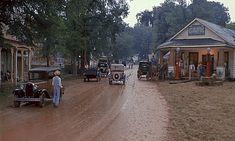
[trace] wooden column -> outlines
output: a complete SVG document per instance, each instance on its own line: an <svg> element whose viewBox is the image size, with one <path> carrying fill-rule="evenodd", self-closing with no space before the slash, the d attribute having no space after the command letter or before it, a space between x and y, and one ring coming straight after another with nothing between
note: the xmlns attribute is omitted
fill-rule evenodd
<svg viewBox="0 0 235 141"><path fill-rule="evenodd" d="M21 51L21 81L25 80L24 79L24 56L23 55L24 51L22 49Z"/></svg>
<svg viewBox="0 0 235 141"><path fill-rule="evenodd" d="M0 46L0 86L2 81L1 78L2 78L1 74L2 70L2 66L1 53L2 48Z"/></svg>
<svg viewBox="0 0 235 141"><path fill-rule="evenodd" d="M224 50L219 50L219 56L218 60L219 58L218 62L218 66L223 67L224 67Z"/></svg>
<svg viewBox="0 0 235 141"><path fill-rule="evenodd" d="M175 50L173 49L171 49L170 52L169 65L170 66L175 66Z"/></svg>
<svg viewBox="0 0 235 141"><path fill-rule="evenodd" d="M15 76L14 77L15 81L14 81L16 85L17 83L18 69L18 51L16 47L15 54L15 72L14 70L15 74L14 72Z"/></svg>
<svg viewBox="0 0 235 141"><path fill-rule="evenodd" d="M15 49L11 48L11 75L10 73L11 77L11 81L13 84L13 82L14 78L13 80L14 67L14 50Z"/></svg>
<svg viewBox="0 0 235 141"><path fill-rule="evenodd" d="M31 68L31 60L32 62L31 58L32 60L31 54L32 56L31 52L32 52L31 48L29 48L28 53L28 70L32 69Z"/></svg>

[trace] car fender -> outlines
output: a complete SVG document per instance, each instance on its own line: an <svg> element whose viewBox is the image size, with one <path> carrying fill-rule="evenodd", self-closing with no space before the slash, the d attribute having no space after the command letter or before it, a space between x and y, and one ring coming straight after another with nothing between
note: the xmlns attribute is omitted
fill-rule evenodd
<svg viewBox="0 0 235 141"><path fill-rule="evenodd" d="M36 93L38 93L40 95L44 93L46 98L50 98L48 91L45 89L38 89Z"/></svg>
<svg viewBox="0 0 235 141"><path fill-rule="evenodd" d="M14 90L13 90L12 94L13 92L13 94L18 96L19 97L23 97L25 95L25 91L22 89L16 89Z"/></svg>

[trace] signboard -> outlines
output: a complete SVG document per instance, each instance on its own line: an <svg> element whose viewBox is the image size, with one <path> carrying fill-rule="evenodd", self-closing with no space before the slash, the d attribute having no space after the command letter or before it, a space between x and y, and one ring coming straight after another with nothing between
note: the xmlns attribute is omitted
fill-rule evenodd
<svg viewBox="0 0 235 141"><path fill-rule="evenodd" d="M190 27L189 25L188 32L189 37L190 36L201 35L205 35L205 26L201 25L191 25Z"/></svg>

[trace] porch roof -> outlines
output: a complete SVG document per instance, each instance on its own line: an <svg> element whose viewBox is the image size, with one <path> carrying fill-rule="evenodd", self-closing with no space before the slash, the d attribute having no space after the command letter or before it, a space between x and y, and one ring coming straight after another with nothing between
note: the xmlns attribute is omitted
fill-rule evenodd
<svg viewBox="0 0 235 141"><path fill-rule="evenodd" d="M206 46L204 47L211 46L227 46L226 44L220 41L215 40L210 38L204 38L200 39L174 39L166 42L160 45L159 48L160 49L172 47L199 47Z"/></svg>

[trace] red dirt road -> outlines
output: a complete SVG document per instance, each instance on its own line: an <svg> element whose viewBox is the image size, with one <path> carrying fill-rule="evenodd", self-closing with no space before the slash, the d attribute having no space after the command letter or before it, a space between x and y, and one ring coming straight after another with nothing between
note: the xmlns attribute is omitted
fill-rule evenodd
<svg viewBox="0 0 235 141"><path fill-rule="evenodd" d="M127 70L126 73L129 77L125 86L121 85L109 85L107 80L105 78L98 82L83 82L80 80L63 81L66 88L64 97L58 108L54 108L50 102L43 108L39 108L32 105L24 105L19 108L12 108L11 106L0 109L0 141L50 141L54 140L61 141L140 141L164 141L167 139L168 113L167 105L164 99L161 95L158 90L157 84L144 80L138 80L136 77L136 69L131 70Z"/></svg>

